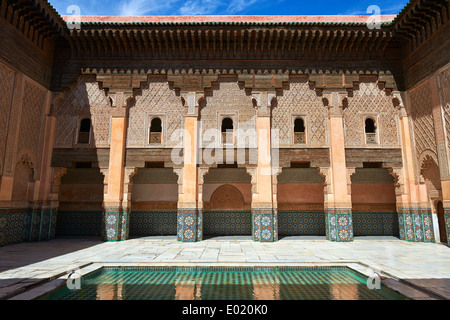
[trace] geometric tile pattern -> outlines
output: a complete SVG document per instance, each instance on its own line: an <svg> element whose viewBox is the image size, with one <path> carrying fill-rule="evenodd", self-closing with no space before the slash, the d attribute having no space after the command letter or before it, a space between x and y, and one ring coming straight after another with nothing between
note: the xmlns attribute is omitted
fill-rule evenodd
<svg viewBox="0 0 450 320"><path fill-rule="evenodd" d="M39 241L50 240L55 236L56 218L56 208L49 207L32 209L28 207L22 208L0 208L0 246L27 241Z"/></svg>
<svg viewBox="0 0 450 320"><path fill-rule="evenodd" d="M162 235L177 235L177 210L167 211L142 211L132 210L130 216L129 232L130 236L139 236Z"/></svg>
<svg viewBox="0 0 450 320"><path fill-rule="evenodd" d="M325 235L325 219L323 211L278 211L278 231L279 235L287 235L291 236L298 235Z"/></svg>
<svg viewBox="0 0 450 320"><path fill-rule="evenodd" d="M265 209L252 208L252 220L253 224L252 229L252 237L254 241L265 242L271 242L278 241L278 221L277 214L276 210L272 209Z"/></svg>
<svg viewBox="0 0 450 320"><path fill-rule="evenodd" d="M56 230L56 235L61 236L97 236L101 234L102 220L103 213L102 210L72 210L68 211L64 210L58 211Z"/></svg>
<svg viewBox="0 0 450 320"><path fill-rule="evenodd" d="M126 240L128 237L129 210L128 208L120 207L104 207L104 211L103 216L104 217L102 231L102 236L104 240L109 241L115 241Z"/></svg>
<svg viewBox="0 0 450 320"><path fill-rule="evenodd" d="M29 241L30 237L30 233L31 219L32 214L29 208L2 208L0 211L0 246L26 241Z"/></svg>
<svg viewBox="0 0 450 320"><path fill-rule="evenodd" d="M203 233L206 235L251 235L252 232L251 211L204 211L204 226Z"/></svg>
<svg viewBox="0 0 450 320"><path fill-rule="evenodd" d="M396 212L373 212L353 211L352 214L353 226L353 230L354 236L394 236L398 237L399 235L398 217Z"/></svg>
<svg viewBox="0 0 450 320"><path fill-rule="evenodd" d="M446 231L447 235L447 242L450 246L450 214L446 214L444 215Z"/></svg>
<svg viewBox="0 0 450 320"><path fill-rule="evenodd" d="M408 241L421 242L434 242L434 235L432 217L431 213L429 209L399 209L398 215L399 223L399 231L400 239Z"/></svg>
<svg viewBox="0 0 450 320"><path fill-rule="evenodd" d="M353 241L353 232L352 213L351 209L345 209L341 208L337 209L329 209L331 208L325 210L326 237L328 240L341 242L348 241Z"/></svg>
<svg viewBox="0 0 450 320"><path fill-rule="evenodd" d="M202 212L195 209L178 209L177 216L177 240L184 242L192 242L201 241L202 232L198 230L201 230L202 222Z"/></svg>

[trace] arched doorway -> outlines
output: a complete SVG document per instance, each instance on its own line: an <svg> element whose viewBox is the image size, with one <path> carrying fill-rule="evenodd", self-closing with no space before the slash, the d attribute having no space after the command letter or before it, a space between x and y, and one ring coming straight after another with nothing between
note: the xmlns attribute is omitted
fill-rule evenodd
<svg viewBox="0 0 450 320"><path fill-rule="evenodd" d="M447 233L445 223L444 209L442 201L438 200L436 204L436 211L438 219L439 230L440 240L443 243L447 243Z"/></svg>
<svg viewBox="0 0 450 320"><path fill-rule="evenodd" d="M101 236L102 227L104 186L104 176L99 168L84 168L78 165L74 168L69 168L65 174L61 177L61 181L59 189L59 204L56 228L56 236Z"/></svg>
<svg viewBox="0 0 450 320"><path fill-rule="evenodd" d="M178 177L171 167L158 166L158 163L148 163L146 168L139 168L132 179L131 198L131 210L129 226L129 237L158 236L173 236L177 234L177 221Z"/></svg>
<svg viewBox="0 0 450 320"><path fill-rule="evenodd" d="M278 231L279 237L290 236L325 236L326 231L325 227L324 206L324 180L316 168L310 168L308 164L304 164L302 168L299 163L294 163L289 167L284 167L281 174L277 176L278 224Z"/></svg>
<svg viewBox="0 0 450 320"><path fill-rule="evenodd" d="M386 168L379 168L368 165L367 167L357 168L351 178L352 214L354 236L390 236L399 237L399 233L398 216L396 210L396 200L394 179Z"/></svg>
<svg viewBox="0 0 450 320"><path fill-rule="evenodd" d="M217 236L244 235L247 236L252 236L251 193L251 179L244 168L211 168L204 178L203 195L204 214L203 225L203 233L206 237Z"/></svg>

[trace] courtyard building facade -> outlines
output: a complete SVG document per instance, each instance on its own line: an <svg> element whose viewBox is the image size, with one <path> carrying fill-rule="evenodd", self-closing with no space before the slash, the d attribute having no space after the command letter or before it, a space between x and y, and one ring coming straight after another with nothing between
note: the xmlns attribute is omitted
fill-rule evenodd
<svg viewBox="0 0 450 320"><path fill-rule="evenodd" d="M229 235L251 236L254 241L273 242L285 236L322 236L331 241L350 241L359 236L394 236L406 241L450 243L450 5L444 0L411 0L398 15L382 16L379 25L371 23L366 16L226 16L128 17L60 16L46 0L0 1L0 20L0 245L29 241L44 241L59 236L97 236L109 242L144 236L173 235L183 242L196 242L212 236Z"/></svg>

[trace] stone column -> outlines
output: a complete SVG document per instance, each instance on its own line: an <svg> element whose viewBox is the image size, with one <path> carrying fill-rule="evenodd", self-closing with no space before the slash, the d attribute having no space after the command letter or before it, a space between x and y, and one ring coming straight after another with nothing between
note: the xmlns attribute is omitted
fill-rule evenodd
<svg viewBox="0 0 450 320"><path fill-rule="evenodd" d="M348 172L346 167L343 116L343 105L346 101L345 94L336 92L324 94L324 102L328 107L328 122L330 153L330 162L331 166L328 173L332 191L328 189L324 206L325 214L326 236L328 240L335 241L352 241L353 237L352 216L351 211L352 205L351 200L351 196L348 191L349 187L348 183L352 172Z"/></svg>
<svg viewBox="0 0 450 320"><path fill-rule="evenodd" d="M417 173L419 170L415 165L415 155L411 129L410 119L408 115L408 101L405 93L393 92L393 102L399 111L403 168L402 172L399 176L403 178L403 193L397 195L397 211L399 222L399 229L400 239L410 241L425 241L430 242L434 241L432 219L430 208L428 200L425 182L421 179Z"/></svg>
<svg viewBox="0 0 450 320"><path fill-rule="evenodd" d="M199 108L197 94L194 92L181 93L186 107L187 107L187 112L184 119L183 150L183 167L180 173L181 177L181 189L179 193L178 205L178 221L177 240L185 242L193 242L201 240L201 231L199 231L201 224L201 214L198 209L198 172L197 168L198 156L198 118Z"/></svg>
<svg viewBox="0 0 450 320"><path fill-rule="evenodd" d="M127 105L127 99L132 95L120 92L109 95L112 98L114 110L111 123L111 138L110 147L109 166L106 179L107 185L104 196L103 238L107 241L113 241L126 240L128 233L128 226L129 212L128 201L123 201L125 172L125 161L126 139L128 114Z"/></svg>
<svg viewBox="0 0 450 320"><path fill-rule="evenodd" d="M253 101L257 108L256 128L257 150L257 166L252 175L252 184L255 183L252 194L252 232L254 241L267 242L278 241L277 207L274 205L273 186L272 153L271 118L271 106L272 100L276 97L275 93L261 92L253 94Z"/></svg>

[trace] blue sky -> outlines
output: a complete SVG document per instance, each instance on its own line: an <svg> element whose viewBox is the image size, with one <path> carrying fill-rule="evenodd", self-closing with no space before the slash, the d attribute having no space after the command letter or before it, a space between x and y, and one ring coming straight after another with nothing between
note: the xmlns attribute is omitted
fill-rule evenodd
<svg viewBox="0 0 450 320"><path fill-rule="evenodd" d="M81 10L81 15L113 15L117 16L142 15L340 15L367 14L366 11L370 5L377 5L381 10L381 14L397 14L407 4L408 0L363 0L359 1L343 0L338 1L334 0L319 0L313 1L289 0L171 0L49 0L49 1L61 15L70 14L66 9L71 5L78 5Z"/></svg>

